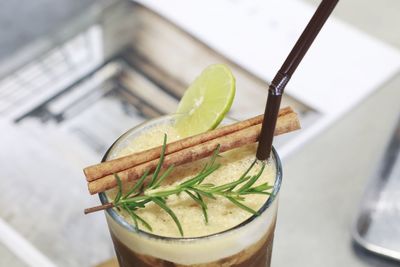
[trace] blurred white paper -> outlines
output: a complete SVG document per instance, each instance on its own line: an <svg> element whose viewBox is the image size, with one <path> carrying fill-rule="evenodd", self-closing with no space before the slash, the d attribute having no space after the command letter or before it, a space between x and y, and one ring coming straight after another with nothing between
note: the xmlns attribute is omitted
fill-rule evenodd
<svg viewBox="0 0 400 267"><path fill-rule="evenodd" d="M294 0L270 0L266 1L258 0L249 1L239 0L203 0L199 1L167 0L160 1L154 0L139 0L139 2L152 9L184 29L211 47L251 72L267 81L271 81L308 22L316 8L300 1ZM376 89L400 69L400 52L337 19L331 16L297 70L285 92L294 97L330 118L330 121L347 111Z"/></svg>

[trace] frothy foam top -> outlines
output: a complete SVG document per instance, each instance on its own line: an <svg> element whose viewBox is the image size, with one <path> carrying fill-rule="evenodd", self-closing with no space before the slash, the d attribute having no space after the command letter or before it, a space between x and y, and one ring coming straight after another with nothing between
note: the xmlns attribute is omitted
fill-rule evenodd
<svg viewBox="0 0 400 267"><path fill-rule="evenodd" d="M205 199L208 207L208 213L209 221L206 225L200 206L196 203L186 194L180 194L179 196L175 195L169 196L167 200L167 204L175 213L181 222L185 237L194 237L205 236L223 231L231 228L239 224L249 218L252 214L238 207L223 197L217 197L217 200ZM218 185L225 184L237 180L254 161L256 148L256 144L252 144L223 153L218 159L218 162L222 164L220 168L205 179L203 183L212 183ZM119 151L114 151L113 157L118 157L161 145L165 132L168 137L168 142L174 141L180 138L173 126L166 124L157 125L142 133L133 140L129 140L126 147ZM171 237L181 237L176 225L170 216L163 210L153 203L149 203L146 208L138 209L136 213L150 223L153 229L152 233L160 236ZM176 167L174 170L164 182L162 187L172 186L190 178L201 170L209 159L205 159ZM267 182L273 186L276 172L275 164L272 163L267 165L262 174L255 185ZM262 205L266 202L268 196L252 194L245 197L245 204L255 210L259 210ZM129 214L124 211L118 212L123 216L126 221L133 225L133 222ZM107 192L108 198L113 199L118 190L114 189ZM256 164L249 175L255 175L260 169L260 164ZM133 185L127 185L123 188L127 190ZM141 230L147 231L142 225Z"/></svg>

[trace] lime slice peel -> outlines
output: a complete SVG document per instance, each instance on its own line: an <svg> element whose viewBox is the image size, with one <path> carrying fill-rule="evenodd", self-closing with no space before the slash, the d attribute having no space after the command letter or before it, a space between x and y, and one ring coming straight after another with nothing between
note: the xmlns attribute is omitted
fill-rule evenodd
<svg viewBox="0 0 400 267"><path fill-rule="evenodd" d="M177 113L181 115L177 119L175 126L181 136L185 137L197 134L216 128L231 108L235 94L235 79L229 68L223 64L214 64L206 68L195 80L186 91L181 100L177 109Z"/></svg>

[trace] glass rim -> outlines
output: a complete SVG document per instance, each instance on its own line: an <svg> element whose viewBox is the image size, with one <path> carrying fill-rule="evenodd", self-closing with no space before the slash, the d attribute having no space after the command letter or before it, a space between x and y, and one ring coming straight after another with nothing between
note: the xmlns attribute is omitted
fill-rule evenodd
<svg viewBox="0 0 400 267"><path fill-rule="evenodd" d="M257 218L271 206L279 193L282 181L282 164L278 154L274 147L272 147L272 153L276 168L276 175L273 189L266 202L262 205L258 211L259 215L252 215L244 221L237 225L223 231L203 236L195 237L171 237L163 236L144 231L128 223L114 208L110 208L105 211L113 220L128 231L142 236L148 238L166 241L185 242L198 241L198 240L216 237L236 230L245 226ZM174 114L170 115L166 115L153 119L148 120L128 130L115 141L106 152L102 159L102 163L106 160L113 148L124 139L124 137L130 134L134 131L137 131L146 126L154 124L155 125L160 121L173 118ZM109 203L108 199L105 192L98 193L102 205ZM231 120L230 118L226 118Z"/></svg>

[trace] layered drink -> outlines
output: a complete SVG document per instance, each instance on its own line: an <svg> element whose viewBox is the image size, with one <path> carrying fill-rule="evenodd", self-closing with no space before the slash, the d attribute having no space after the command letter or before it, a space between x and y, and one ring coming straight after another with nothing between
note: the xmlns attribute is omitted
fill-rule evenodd
<svg viewBox="0 0 400 267"><path fill-rule="evenodd" d="M250 194L243 196L243 204L259 213L255 215L225 198L216 195L215 199L204 197L207 207L207 220L204 215L204 210L187 194L182 193L168 196L165 200L166 204L174 213L179 220L182 228L183 234L179 230L173 218L163 209L153 203L147 203L145 207L135 210L136 214L142 218L151 225L151 231L140 222L134 222L131 215L125 210L116 208L107 210L106 217L120 266L146 267L151 266L230 266L262 267L270 266L271 255L277 208L277 199L281 181L281 165L278 157L274 150L270 161L262 167L262 163L258 161L247 175L251 176L261 173L254 185L255 186L267 183L272 186L268 194ZM104 160L108 160L161 145L166 133L169 143L181 138L173 126L175 120L174 116L167 116L150 121L130 130L115 142L106 155ZM216 160L221 167L205 178L203 183L217 186L235 181L251 166L255 159L256 144L251 144L220 154ZM202 170L209 159L206 158L175 167L157 190L168 189L191 178ZM113 189L99 195L103 204L113 201L119 189ZM123 190L127 191L132 185L126 184Z"/></svg>

